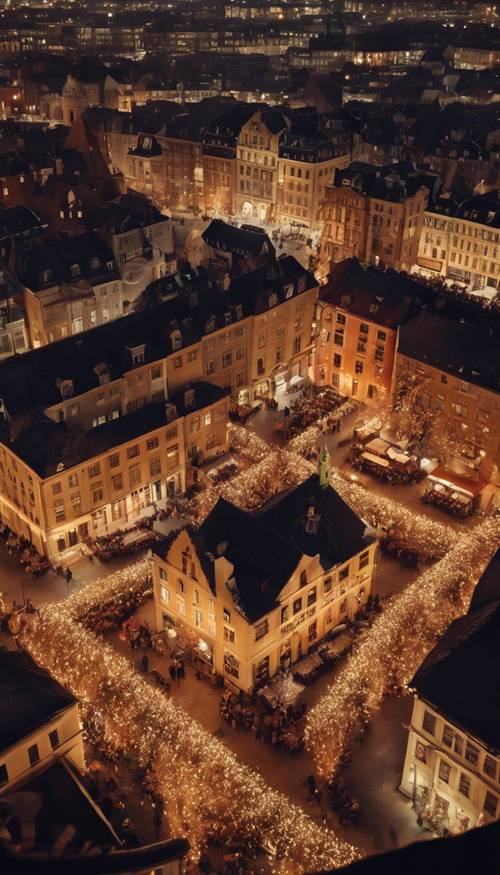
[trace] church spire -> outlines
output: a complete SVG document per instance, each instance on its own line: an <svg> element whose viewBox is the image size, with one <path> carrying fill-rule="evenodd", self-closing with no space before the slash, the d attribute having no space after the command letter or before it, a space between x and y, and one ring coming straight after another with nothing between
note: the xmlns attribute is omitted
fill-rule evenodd
<svg viewBox="0 0 500 875"><path fill-rule="evenodd" d="M326 489L330 483L330 457L325 436L324 447L319 457L318 470L321 488Z"/></svg>

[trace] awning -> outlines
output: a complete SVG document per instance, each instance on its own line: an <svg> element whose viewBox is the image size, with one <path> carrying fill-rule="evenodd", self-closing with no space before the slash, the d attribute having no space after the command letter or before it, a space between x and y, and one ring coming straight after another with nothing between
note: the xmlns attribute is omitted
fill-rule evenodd
<svg viewBox="0 0 500 875"><path fill-rule="evenodd" d="M384 440L380 438L375 438L365 444L365 449L369 451L374 453L379 456L384 456L386 452L391 448L391 444Z"/></svg>
<svg viewBox="0 0 500 875"><path fill-rule="evenodd" d="M389 461L373 454L368 452L362 452L361 458L366 460L381 467L386 468L390 465Z"/></svg>
<svg viewBox="0 0 500 875"><path fill-rule="evenodd" d="M476 481L462 475L449 471L442 466L438 466L428 477L429 481L440 483L446 486L471 497L481 493L485 484L481 481Z"/></svg>
<svg viewBox="0 0 500 875"><path fill-rule="evenodd" d="M420 257L420 255L417 259L417 264L425 269L441 272L443 262L441 260L430 258Z"/></svg>

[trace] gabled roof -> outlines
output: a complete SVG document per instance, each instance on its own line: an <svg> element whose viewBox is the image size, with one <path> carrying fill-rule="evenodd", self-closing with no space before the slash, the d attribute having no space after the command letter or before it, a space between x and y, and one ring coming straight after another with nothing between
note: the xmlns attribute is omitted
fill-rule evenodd
<svg viewBox="0 0 500 875"><path fill-rule="evenodd" d="M211 587L215 593L214 561L221 554L234 566L235 585L231 590L235 603L250 623L254 623L275 608L280 594L304 556L318 556L325 569L345 561L362 550L369 542L365 536L365 524L345 503L331 486L327 490L320 489L318 476L314 475L300 485L280 494L258 513L251 513L240 509L221 498L197 531L190 534ZM312 504L320 516L317 533L308 534L304 527ZM166 550L164 544L155 551L164 557Z"/></svg>
<svg viewBox="0 0 500 875"><path fill-rule="evenodd" d="M439 642L422 663L410 684L422 698L432 704L449 720L459 725L500 754L500 676L496 670L500 656L500 560L497 552L478 584L479 594L477 598L473 598L468 614L452 622ZM483 590L483 579L486 574L487 580Z"/></svg>
<svg viewBox="0 0 500 875"><path fill-rule="evenodd" d="M25 651L10 651L0 648L0 752L16 744L40 727L55 718L59 712L75 704L77 700L44 670L37 665Z"/></svg>
<svg viewBox="0 0 500 875"><path fill-rule="evenodd" d="M304 555L312 556L319 555L322 566L326 570L348 559L359 552L368 543L365 538L365 524L332 487L322 488L317 474L313 474L307 480L272 499L259 513L259 519L275 531L280 533ZM310 532L306 530L305 522L311 509L319 516L316 531Z"/></svg>
<svg viewBox="0 0 500 875"><path fill-rule="evenodd" d="M281 590L290 578L301 558L300 551L285 537L271 528L257 516L240 509L221 498L199 529L193 539L199 555L206 557L208 553L217 558L219 545L226 543L223 556L233 564L237 590L237 601L248 621L253 623L272 609Z"/></svg>
<svg viewBox="0 0 500 875"><path fill-rule="evenodd" d="M273 254L275 249L266 232L262 229L257 230L257 228L251 230L247 227L238 227L217 219L213 219L202 234L202 238L208 246L227 252L248 257L255 257L262 254Z"/></svg>

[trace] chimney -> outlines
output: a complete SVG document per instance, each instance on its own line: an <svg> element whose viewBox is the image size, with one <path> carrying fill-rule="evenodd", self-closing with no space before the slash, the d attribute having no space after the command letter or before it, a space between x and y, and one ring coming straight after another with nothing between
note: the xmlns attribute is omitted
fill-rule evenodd
<svg viewBox="0 0 500 875"><path fill-rule="evenodd" d="M317 534L321 518L321 514L315 509L314 499L310 499L304 520L304 529L307 534Z"/></svg>
<svg viewBox="0 0 500 875"><path fill-rule="evenodd" d="M191 387L186 387L184 391L184 406L186 412L194 410L194 404L195 400L194 393L194 389Z"/></svg>

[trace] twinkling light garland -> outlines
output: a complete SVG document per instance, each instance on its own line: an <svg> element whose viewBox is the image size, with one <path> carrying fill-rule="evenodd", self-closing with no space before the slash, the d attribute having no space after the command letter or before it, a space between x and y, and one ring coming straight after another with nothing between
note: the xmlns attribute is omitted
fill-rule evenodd
<svg viewBox="0 0 500 875"><path fill-rule="evenodd" d="M488 518L471 532L456 538L447 555L408 586L379 616L334 682L308 716L305 734L306 745L313 755L317 771L325 778L335 773L341 755L349 743L360 721L371 716L381 705L383 698L394 690L407 684L425 656L443 633L451 620L463 613L471 597L474 587L500 542L500 518Z"/></svg>
<svg viewBox="0 0 500 875"><path fill-rule="evenodd" d="M354 399L348 398L335 410L325 416L318 419L316 423L291 439L287 444L287 448L293 452L302 453L310 451L318 442L326 429L337 423L360 408L360 403Z"/></svg>
<svg viewBox="0 0 500 875"><path fill-rule="evenodd" d="M255 462L262 461L268 454L270 449L268 443L254 433L239 424L228 423L228 439L230 447L240 454Z"/></svg>
<svg viewBox="0 0 500 875"><path fill-rule="evenodd" d="M122 592L144 590L150 583L149 561L143 560L91 584L58 605L42 606L39 616L29 617L25 641L32 655L79 698L90 715L102 726L106 743L118 750L134 751L142 764L149 767L155 788L163 798L171 832L189 836L194 857L211 838L256 847L269 841L288 870L301 871L345 865L357 856L356 849L313 821L281 794L268 787L260 775L240 763L230 751L160 691L151 687L127 660L85 628L81 621L96 604L105 604ZM392 688L404 685L449 621L461 611L500 536L500 522L490 518L458 541L454 529L403 509L397 502L377 496L332 471L332 484L359 515L376 526L399 525L414 540L438 545L439 552L449 553L399 596L378 619L325 696L310 713L305 737L321 776L331 775L360 718L372 714ZM316 444L322 429L317 424L282 449L270 449L264 441L236 426L229 427L234 448L255 462L228 482L205 488L192 502L193 520L201 522L221 495L243 508L255 509L277 492L301 481L316 469L300 455Z"/></svg>
<svg viewBox="0 0 500 875"><path fill-rule="evenodd" d="M82 626L73 614L73 610L82 608L82 603L75 599L62 604L42 606L38 615L30 617L25 633L25 643L34 658L77 696L103 731L106 744L116 750L134 752L141 764L149 768L152 784L163 799L171 835L188 835L194 858L211 838L227 843L236 842L253 849L265 844L271 844L288 871L301 872L344 865L358 856L356 849L327 829L317 825L297 806L290 803L286 796L268 787L260 775L241 763L229 750L161 692L150 686L128 661Z"/></svg>

